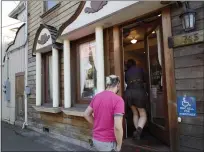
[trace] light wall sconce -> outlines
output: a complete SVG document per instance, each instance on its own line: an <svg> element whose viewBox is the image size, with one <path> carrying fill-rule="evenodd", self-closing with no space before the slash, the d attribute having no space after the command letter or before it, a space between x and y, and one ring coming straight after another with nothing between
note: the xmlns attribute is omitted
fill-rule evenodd
<svg viewBox="0 0 204 152"><path fill-rule="evenodd" d="M195 29L195 18L196 12L194 10L190 9L189 8L189 4L188 2L184 2L185 6L185 10L180 16L180 18L182 22L182 26L184 30L184 31L188 32L194 29Z"/></svg>

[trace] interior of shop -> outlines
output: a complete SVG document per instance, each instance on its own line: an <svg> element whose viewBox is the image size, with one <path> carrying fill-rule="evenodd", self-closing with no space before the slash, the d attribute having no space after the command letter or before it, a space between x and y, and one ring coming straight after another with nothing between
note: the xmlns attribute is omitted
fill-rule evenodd
<svg viewBox="0 0 204 152"><path fill-rule="evenodd" d="M123 27L123 36L122 40L123 46L123 54L124 64L127 64L128 59L132 59L136 61L136 66L142 68L145 74L145 80L144 84L146 91L148 95L148 101L146 101L146 111L148 116L148 120L144 128L140 141L137 141L142 145L146 145L151 146L148 144L158 145L162 145L163 141L156 137L152 126L156 126L164 129L168 124L165 113L165 101L164 78L163 72L164 68L163 64L162 41L162 36L161 15L159 14L153 16L143 20L136 22L130 24ZM127 115L126 119L127 129L127 137L129 140L132 136L135 129L133 122L133 115L131 110L126 103L126 111Z"/></svg>

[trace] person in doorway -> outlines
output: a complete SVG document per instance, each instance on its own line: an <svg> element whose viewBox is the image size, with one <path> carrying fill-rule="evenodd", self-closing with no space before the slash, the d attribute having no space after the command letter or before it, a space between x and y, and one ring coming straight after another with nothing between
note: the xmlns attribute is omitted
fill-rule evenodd
<svg viewBox="0 0 204 152"><path fill-rule="evenodd" d="M85 119L90 123L93 124L93 143L95 147L98 151L119 151L121 150L123 135L123 126L122 126L124 111L124 103L123 99L119 96L117 94L119 90L120 81L118 76L113 75L111 75L106 78L106 86L107 86L106 90L96 95L95 96L86 110L84 114Z"/></svg>
<svg viewBox="0 0 204 152"><path fill-rule="evenodd" d="M133 139L135 139L139 140L144 126L145 126L147 120L147 116L145 108L146 103L145 103L147 99L147 95L144 86L144 73L143 69L136 66L136 62L133 59L129 59L127 62L127 70L125 74L125 80L127 84L127 87L125 93L125 101L127 102L129 107L130 107L133 114L133 122L136 129L136 130L133 134Z"/></svg>

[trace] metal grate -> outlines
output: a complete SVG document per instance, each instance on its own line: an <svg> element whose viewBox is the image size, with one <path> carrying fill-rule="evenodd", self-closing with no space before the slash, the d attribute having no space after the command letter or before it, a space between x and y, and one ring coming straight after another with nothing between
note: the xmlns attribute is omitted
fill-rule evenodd
<svg viewBox="0 0 204 152"><path fill-rule="evenodd" d="M49 133L49 128L47 127L43 127L43 132L45 132Z"/></svg>

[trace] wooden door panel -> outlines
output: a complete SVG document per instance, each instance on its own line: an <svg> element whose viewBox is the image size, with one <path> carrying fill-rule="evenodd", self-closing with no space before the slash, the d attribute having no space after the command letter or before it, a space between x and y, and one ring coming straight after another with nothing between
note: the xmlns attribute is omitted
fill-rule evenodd
<svg viewBox="0 0 204 152"><path fill-rule="evenodd" d="M24 84L24 75L16 75L15 84L15 86L16 90L15 88L16 94L15 93L16 108L15 106L16 114L16 120L23 120L24 114L24 87L25 89Z"/></svg>
<svg viewBox="0 0 204 152"><path fill-rule="evenodd" d="M24 92L24 76L16 76L16 94L23 94Z"/></svg>

